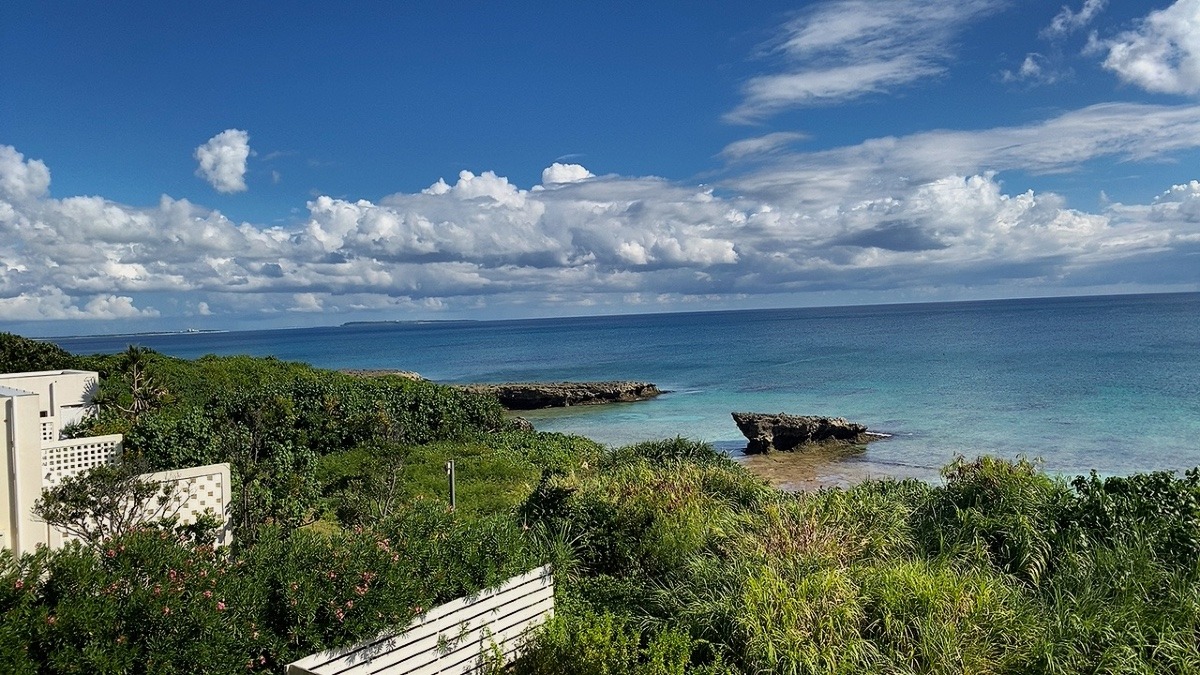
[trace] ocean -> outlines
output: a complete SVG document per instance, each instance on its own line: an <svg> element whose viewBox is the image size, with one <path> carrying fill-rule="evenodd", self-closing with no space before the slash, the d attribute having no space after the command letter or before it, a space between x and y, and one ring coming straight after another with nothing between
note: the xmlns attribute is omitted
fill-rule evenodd
<svg viewBox="0 0 1200 675"><path fill-rule="evenodd" d="M758 310L474 322L357 324L338 327L120 337L57 338L52 341L75 353L114 352L133 342L173 356L192 358L211 353L267 355L333 369L405 369L443 383L585 380L637 380L653 382L671 392L652 401L536 412L526 415L538 429L581 434L612 445L679 435L709 441L738 458L744 441L729 415L733 410L845 417L892 436L860 452L739 458L784 488L850 484L874 475L936 479L939 469L958 455L990 454L1039 460L1047 471L1069 475L1096 470L1105 476L1155 470L1181 470L1200 465L1200 293L818 308Z"/></svg>

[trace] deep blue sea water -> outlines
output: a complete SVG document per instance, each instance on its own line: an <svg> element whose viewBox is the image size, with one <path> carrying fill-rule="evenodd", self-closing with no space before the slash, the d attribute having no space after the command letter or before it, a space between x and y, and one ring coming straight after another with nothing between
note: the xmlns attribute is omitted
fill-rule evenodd
<svg viewBox="0 0 1200 675"><path fill-rule="evenodd" d="M433 380L452 383L474 382L627 379L651 381L674 393L646 402L530 414L539 429L579 433L609 444L680 435L703 439L735 453L745 444L730 416L733 410L843 416L894 436L850 457L757 457L746 461L786 485L845 484L873 474L930 478L957 453L1037 457L1052 472L1116 474L1200 466L1200 293L594 317L443 324L380 324L304 329L150 336L54 339L66 349L80 353L118 351L133 342L188 359L209 353L269 355L329 368L396 368L416 371Z"/></svg>

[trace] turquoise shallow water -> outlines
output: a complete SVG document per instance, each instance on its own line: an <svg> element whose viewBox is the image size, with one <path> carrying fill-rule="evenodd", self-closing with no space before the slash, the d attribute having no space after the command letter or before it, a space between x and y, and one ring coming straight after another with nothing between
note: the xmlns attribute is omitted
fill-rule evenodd
<svg viewBox="0 0 1200 675"><path fill-rule="evenodd" d="M1071 474L1096 469L1106 474L1200 466L1200 293L833 308L623 316L445 324L378 324L328 328L113 338L63 338L55 341L75 352L114 351L133 341L176 356L244 353L298 360L328 368L393 368L413 370L440 382L637 379L651 381L673 392L649 402L551 411L529 415L539 429L585 434L610 445L676 435L705 439L735 453L744 444L728 413L737 410L844 416L894 436L850 457L758 458L749 461L786 484L849 483L868 475L932 476L957 453L1040 457L1048 470Z"/></svg>

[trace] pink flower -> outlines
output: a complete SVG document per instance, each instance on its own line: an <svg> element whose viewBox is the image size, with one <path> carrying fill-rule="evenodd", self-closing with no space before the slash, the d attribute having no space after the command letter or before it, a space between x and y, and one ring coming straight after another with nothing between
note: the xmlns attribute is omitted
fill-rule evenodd
<svg viewBox="0 0 1200 675"><path fill-rule="evenodd" d="M226 604L222 601L218 601L216 605L216 609L219 611L224 611L226 608Z"/></svg>
<svg viewBox="0 0 1200 675"><path fill-rule="evenodd" d="M165 616L170 614L170 610L168 606L164 606L162 610L162 614Z"/></svg>
<svg viewBox="0 0 1200 675"><path fill-rule="evenodd" d="M205 590L203 594L205 598L211 598L213 594L211 590Z"/></svg>
<svg viewBox="0 0 1200 675"><path fill-rule="evenodd" d="M14 585L17 590L22 589L24 586L24 581L20 579L16 580Z"/></svg>

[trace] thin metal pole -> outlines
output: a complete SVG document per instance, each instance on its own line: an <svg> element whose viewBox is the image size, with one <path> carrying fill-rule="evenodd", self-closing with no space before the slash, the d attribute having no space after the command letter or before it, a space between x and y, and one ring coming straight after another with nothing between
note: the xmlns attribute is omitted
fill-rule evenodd
<svg viewBox="0 0 1200 675"><path fill-rule="evenodd" d="M449 485L449 489L450 507L452 511L456 508L456 486L455 465L454 460L449 460L446 464L446 469Z"/></svg>

